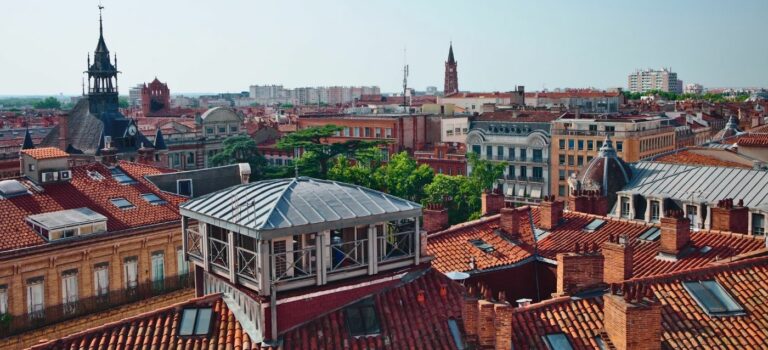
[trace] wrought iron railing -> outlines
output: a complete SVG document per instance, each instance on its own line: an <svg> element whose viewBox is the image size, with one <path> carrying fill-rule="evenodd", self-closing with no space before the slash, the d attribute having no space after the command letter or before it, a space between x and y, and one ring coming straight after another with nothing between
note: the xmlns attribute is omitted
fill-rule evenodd
<svg viewBox="0 0 768 350"><path fill-rule="evenodd" d="M21 315L0 315L0 339L10 336L52 325L69 320L147 299L152 297L166 294L195 286L192 275L188 275L170 276L162 280L140 284L133 288L109 292L105 295L89 297L66 303L47 307L41 310Z"/></svg>
<svg viewBox="0 0 768 350"><path fill-rule="evenodd" d="M313 246L302 249L271 254L271 262L273 267L272 272L272 277L273 281L285 281L306 278L316 275L316 248Z"/></svg>
<svg viewBox="0 0 768 350"><path fill-rule="evenodd" d="M331 263L328 267L329 272L352 269L368 265L368 256L367 252L368 246L368 239L361 239L359 240L330 244L327 251L330 251Z"/></svg>
<svg viewBox="0 0 768 350"><path fill-rule="evenodd" d="M229 247L227 242L222 241L212 237L208 237L209 243L208 260L211 264L225 269L229 269L228 251Z"/></svg>
<svg viewBox="0 0 768 350"><path fill-rule="evenodd" d="M378 237L378 259L380 262L390 260L403 258L413 256L414 252L414 231L407 231L405 232L401 232L388 234Z"/></svg>

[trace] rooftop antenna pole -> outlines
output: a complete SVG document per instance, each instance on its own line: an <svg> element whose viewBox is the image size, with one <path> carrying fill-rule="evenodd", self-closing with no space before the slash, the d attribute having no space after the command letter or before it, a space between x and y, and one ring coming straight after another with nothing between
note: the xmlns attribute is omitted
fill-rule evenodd
<svg viewBox="0 0 768 350"><path fill-rule="evenodd" d="M295 178L298 178L299 176L298 157L298 147L296 147L294 151L294 168Z"/></svg>
<svg viewBox="0 0 768 350"><path fill-rule="evenodd" d="M404 75L403 80L403 104L406 109L410 115L409 103L408 105L407 98L407 80L409 73L409 68L407 62L407 50L408 49L404 48L404 66L403 71Z"/></svg>

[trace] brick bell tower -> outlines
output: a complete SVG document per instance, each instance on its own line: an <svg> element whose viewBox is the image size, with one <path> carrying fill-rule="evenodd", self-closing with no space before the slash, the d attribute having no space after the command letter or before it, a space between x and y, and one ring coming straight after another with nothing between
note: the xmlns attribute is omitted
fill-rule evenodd
<svg viewBox="0 0 768 350"><path fill-rule="evenodd" d="M449 49L448 59L445 63L445 70L444 93L446 96L459 91L458 87L457 64L454 58L454 55L451 42Z"/></svg>

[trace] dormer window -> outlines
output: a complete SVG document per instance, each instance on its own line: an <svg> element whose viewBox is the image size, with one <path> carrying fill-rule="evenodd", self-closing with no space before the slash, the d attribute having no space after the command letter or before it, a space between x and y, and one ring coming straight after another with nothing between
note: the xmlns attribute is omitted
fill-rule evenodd
<svg viewBox="0 0 768 350"><path fill-rule="evenodd" d="M375 335L381 333L381 331L379 319L375 309L375 305L372 298L367 298L347 307L344 309L346 324L351 336L358 336Z"/></svg>
<svg viewBox="0 0 768 350"><path fill-rule="evenodd" d="M103 232L107 231L106 221L106 217L87 208L79 208L33 215L27 217L26 221L38 234L50 241Z"/></svg>
<svg viewBox="0 0 768 350"><path fill-rule="evenodd" d="M683 282L684 287L702 309L710 316L728 316L745 315L744 310L724 288L720 283L714 280L707 280L703 281L693 281Z"/></svg>

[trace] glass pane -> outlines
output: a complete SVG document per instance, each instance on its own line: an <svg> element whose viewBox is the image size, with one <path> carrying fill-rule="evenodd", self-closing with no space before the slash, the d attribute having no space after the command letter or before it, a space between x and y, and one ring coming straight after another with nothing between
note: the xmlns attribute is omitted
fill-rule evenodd
<svg viewBox="0 0 768 350"><path fill-rule="evenodd" d="M709 314L713 314L726 312L727 310L724 304L701 283L697 281L698 282L684 282L684 286L694 298L705 310Z"/></svg>
<svg viewBox="0 0 768 350"><path fill-rule="evenodd" d="M727 309L728 312L736 312L743 311L743 309L731 296L718 282L714 281L702 281L701 284L705 286L714 296L718 298Z"/></svg>
<svg viewBox="0 0 768 350"><path fill-rule="evenodd" d="M376 334L380 333L380 329L378 319L374 309L372 306L369 306L361 308L361 312L365 327L365 334Z"/></svg>
<svg viewBox="0 0 768 350"><path fill-rule="evenodd" d="M179 327L179 335L192 335L195 327L195 321L197 313L197 309L184 309L183 312L180 326Z"/></svg>
<svg viewBox="0 0 768 350"><path fill-rule="evenodd" d="M209 331L212 313L212 309L208 308L204 309L198 309L197 320L195 327L195 335L207 335Z"/></svg>
<svg viewBox="0 0 768 350"><path fill-rule="evenodd" d="M345 312L346 316L346 322L350 332L352 336L364 334L365 330L359 308L355 307L348 307Z"/></svg>
<svg viewBox="0 0 768 350"><path fill-rule="evenodd" d="M546 340L548 346L550 350L571 350L573 349L570 343L565 334L561 333L557 333L555 334L551 334L545 335Z"/></svg>

